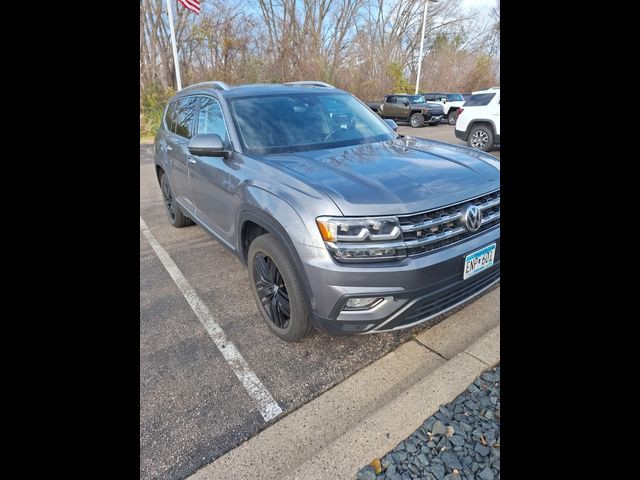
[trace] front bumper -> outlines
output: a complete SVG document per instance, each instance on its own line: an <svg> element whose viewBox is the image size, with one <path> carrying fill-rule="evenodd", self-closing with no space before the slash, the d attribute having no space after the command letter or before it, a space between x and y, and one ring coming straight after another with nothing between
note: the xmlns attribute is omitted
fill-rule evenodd
<svg viewBox="0 0 640 480"><path fill-rule="evenodd" d="M311 305L311 320L317 328L331 335L380 332L412 327L428 320L473 298L500 281L500 229L499 225L480 235L420 256L406 258L401 261L355 265L335 262L327 252L315 247L296 245L309 251L302 252L300 257L308 259L304 266L312 292ZM496 252L493 266L463 281L464 259L466 255L494 242L496 243ZM346 313L342 310L349 297L385 297L389 299L382 307L360 313Z"/></svg>
<svg viewBox="0 0 640 480"><path fill-rule="evenodd" d="M428 123L439 123L443 117L443 115L432 115L430 119L429 117Z"/></svg>

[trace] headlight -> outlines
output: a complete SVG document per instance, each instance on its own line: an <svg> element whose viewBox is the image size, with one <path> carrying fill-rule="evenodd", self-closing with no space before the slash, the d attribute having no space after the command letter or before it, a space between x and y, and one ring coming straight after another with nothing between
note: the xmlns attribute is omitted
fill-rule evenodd
<svg viewBox="0 0 640 480"><path fill-rule="evenodd" d="M393 216L379 217L354 218L340 217L320 217L316 219L318 227L327 247L336 260L346 261L371 260L387 260L395 258L402 258L406 256L406 249L402 237L402 232L397 217Z"/></svg>

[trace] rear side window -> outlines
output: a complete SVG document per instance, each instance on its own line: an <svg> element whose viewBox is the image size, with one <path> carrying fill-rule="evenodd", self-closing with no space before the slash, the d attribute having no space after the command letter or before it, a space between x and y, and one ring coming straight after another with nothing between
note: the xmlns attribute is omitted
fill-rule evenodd
<svg viewBox="0 0 640 480"><path fill-rule="evenodd" d="M477 94L471 95L471 97L465 102L464 106L486 106L491 100L495 95L495 93L485 93L481 94Z"/></svg>
<svg viewBox="0 0 640 480"><path fill-rule="evenodd" d="M202 98L198 114L197 134L218 134L224 142L227 140L227 132L225 123L223 117L221 107L217 100L209 97Z"/></svg>
<svg viewBox="0 0 640 480"><path fill-rule="evenodd" d="M187 97L178 101L176 112L176 120L174 133L188 139L192 138L194 131L194 123L195 111L197 103L197 97Z"/></svg>
<svg viewBox="0 0 640 480"><path fill-rule="evenodd" d="M174 101L169 104L165 116L165 122L166 128L170 131L175 132L175 112L177 101Z"/></svg>

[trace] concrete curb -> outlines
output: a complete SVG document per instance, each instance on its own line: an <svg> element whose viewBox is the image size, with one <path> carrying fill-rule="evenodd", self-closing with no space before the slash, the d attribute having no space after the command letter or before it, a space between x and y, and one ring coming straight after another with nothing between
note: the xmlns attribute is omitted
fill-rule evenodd
<svg viewBox="0 0 640 480"><path fill-rule="evenodd" d="M499 362L499 287L418 336L355 374L192 475L189 480L242 479L246 478L302 480L311 479L354 479L357 471L376 457L382 456L411 434L443 404L453 400L483 371Z"/></svg>

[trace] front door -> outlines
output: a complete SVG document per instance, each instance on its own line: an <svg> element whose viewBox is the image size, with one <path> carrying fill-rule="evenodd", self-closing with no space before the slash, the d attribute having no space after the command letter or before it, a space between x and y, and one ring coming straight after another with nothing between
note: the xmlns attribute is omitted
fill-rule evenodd
<svg viewBox="0 0 640 480"><path fill-rule="evenodd" d="M385 111L384 112L385 116L392 117L397 117L401 116L398 103L399 99L396 95L392 96L388 96L384 106Z"/></svg>
<svg viewBox="0 0 640 480"><path fill-rule="evenodd" d="M188 159L189 181L195 205L198 220L220 238L231 246L233 245L234 222L235 218L231 213L230 172L234 160L221 157L194 156L190 155ZM218 134L226 145L230 144L220 104L214 97L200 96L200 106L197 117L196 134Z"/></svg>

